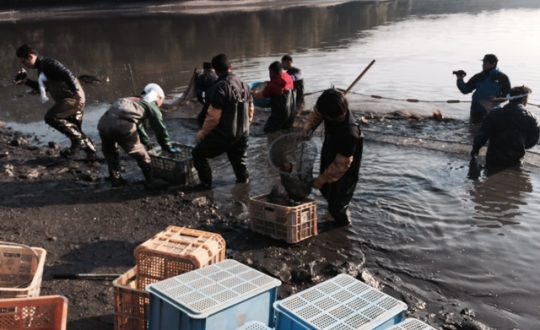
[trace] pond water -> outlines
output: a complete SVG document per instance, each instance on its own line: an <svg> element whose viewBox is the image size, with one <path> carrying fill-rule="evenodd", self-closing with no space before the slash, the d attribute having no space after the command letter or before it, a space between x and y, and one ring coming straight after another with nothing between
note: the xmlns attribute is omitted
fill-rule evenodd
<svg viewBox="0 0 540 330"><path fill-rule="evenodd" d="M133 68L137 92L147 82L159 82L167 92L182 92L195 67L220 52L228 53L237 72L247 81L266 80L268 64L287 52L293 54L296 65L303 70L308 93L333 86L346 87L373 58L378 61L357 86L350 98L353 109L361 115L368 111L380 113L403 110L426 115L437 109L456 120L447 123L410 121L374 122L365 128L367 140L358 188L352 204L353 226L322 233L320 239L332 243L332 237L347 238L351 259L361 250L367 251L367 265L398 293L411 294L426 302L431 312L444 305L473 308L482 322L499 329L538 329L540 322L540 257L539 190L540 184L538 146L534 149L521 170L510 170L474 181L467 179L467 156L472 133L467 123L468 104L418 103L373 99L362 94L402 99L411 98L434 101L471 99L458 93L451 71L463 68L471 75L481 70L481 58L486 53L495 53L500 59L499 65L515 85L525 84L540 92L540 68L536 61L540 56L540 5L537 1L437 0L404 0L375 3L352 2L329 7L308 7L200 15L172 14L7 22L1 24L0 70L4 73L0 81L0 118L16 129L38 134L43 142L53 140L65 143L65 139L41 122L45 107L21 88L12 86L10 79L19 67L13 55L18 44L29 42L46 54L61 60L75 72L108 77L110 82L86 86L89 101L84 127L95 138L97 119L115 98L133 94L127 63ZM260 127L255 127L250 144L249 164L253 180L248 191L237 191L226 158L218 158L212 165L219 172L214 197L221 202L267 193L277 178L266 163L266 138L260 134ZM196 129L193 120L169 120L172 136L180 142L191 143ZM325 211L325 202L315 193L321 216ZM307 106L313 105L317 93L307 98ZM530 101L538 105L540 99L535 92ZM531 106L531 110L540 114L540 108Z"/></svg>

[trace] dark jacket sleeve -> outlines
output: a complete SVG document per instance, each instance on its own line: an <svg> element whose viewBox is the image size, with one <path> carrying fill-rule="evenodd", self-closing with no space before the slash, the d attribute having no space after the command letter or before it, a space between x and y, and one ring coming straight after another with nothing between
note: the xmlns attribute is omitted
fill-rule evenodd
<svg viewBox="0 0 540 330"><path fill-rule="evenodd" d="M35 91L38 91L39 89L39 85L37 81L29 79L26 80L25 85L29 86L31 88Z"/></svg>
<svg viewBox="0 0 540 330"><path fill-rule="evenodd" d="M203 98L204 86L204 79L203 74L202 74L198 76L195 81L195 88L196 96L198 101L203 104L205 103Z"/></svg>
<svg viewBox="0 0 540 330"><path fill-rule="evenodd" d="M509 79L507 75L505 74L501 74L501 77L500 75L499 80L501 84L501 97L506 97L508 94L511 88L511 84Z"/></svg>
<svg viewBox="0 0 540 330"><path fill-rule="evenodd" d="M166 126L165 126L161 112L157 106L153 103L145 103L146 107L149 121L150 121L150 125L154 131L159 144L163 148L167 148L171 147L171 143L169 135Z"/></svg>
<svg viewBox="0 0 540 330"><path fill-rule="evenodd" d="M527 126L525 138L525 148L528 149L534 147L538 142L540 138L540 129L539 124L535 116L533 115L529 112L527 118Z"/></svg>
<svg viewBox="0 0 540 330"><path fill-rule="evenodd" d="M476 84L483 79L481 73L475 75L465 83L463 79L458 79L457 82L457 86L460 91L464 94L468 94L472 92L476 89Z"/></svg>
<svg viewBox="0 0 540 330"><path fill-rule="evenodd" d="M41 69L48 79L56 80L65 82L70 90L73 94L77 93L78 89L77 87L76 78L71 71L58 61L53 59L47 58L42 61L42 65Z"/></svg>
<svg viewBox="0 0 540 330"><path fill-rule="evenodd" d="M484 120L481 127L474 140L473 146L472 150L470 154L477 155L482 147L486 144L489 139L491 135L492 127L492 120L490 116L488 115Z"/></svg>

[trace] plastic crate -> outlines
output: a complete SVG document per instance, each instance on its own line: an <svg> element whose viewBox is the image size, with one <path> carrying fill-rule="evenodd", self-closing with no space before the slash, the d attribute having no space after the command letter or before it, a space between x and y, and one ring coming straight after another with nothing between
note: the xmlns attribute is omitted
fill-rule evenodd
<svg viewBox="0 0 540 330"><path fill-rule="evenodd" d="M390 296L372 288L349 275L341 274L331 279L273 304L276 311L276 330L317 329L338 329L342 330L363 329L385 329L402 321L407 308L406 304Z"/></svg>
<svg viewBox="0 0 540 330"><path fill-rule="evenodd" d="M41 248L24 246L24 245L0 243L0 298L16 298L35 297L39 296L40 292L46 255L46 250Z"/></svg>
<svg viewBox="0 0 540 330"><path fill-rule="evenodd" d="M281 283L280 281L231 259L200 269L148 286L150 294L150 309L149 330L171 330L175 329L190 330L233 330L249 321L258 321L272 325L273 319L273 307L277 294L277 288Z"/></svg>
<svg viewBox="0 0 540 330"><path fill-rule="evenodd" d="M225 259L226 245L225 240L218 234L187 228L174 226L170 226L164 231L159 233L152 238L137 247L134 252L135 257L138 268L137 284L139 288L143 289L149 284L153 283L221 261Z"/></svg>
<svg viewBox="0 0 540 330"><path fill-rule="evenodd" d="M145 290L137 287L137 267L134 267L113 281L115 305L115 315L114 320L115 330L146 330L148 326L149 293Z"/></svg>
<svg viewBox="0 0 540 330"><path fill-rule="evenodd" d="M174 155L170 154L165 154L160 151L153 151L149 153L154 176L176 184L187 186L192 186L198 184L199 181L197 172L193 165L192 152L192 147L176 144L173 146L178 149L179 153Z"/></svg>
<svg viewBox="0 0 540 330"><path fill-rule="evenodd" d="M289 243L297 243L318 234L317 212L316 203L313 199L308 199L303 203L297 206L284 206L268 202L268 195L259 196L250 199L249 204L250 226L251 230L258 233L269 236L275 239L284 240Z"/></svg>
<svg viewBox="0 0 540 330"><path fill-rule="evenodd" d="M0 299L0 330L65 330L67 322L67 310L68 306L66 297L61 296L44 296L40 297L23 298L5 299Z"/></svg>
<svg viewBox="0 0 540 330"><path fill-rule="evenodd" d="M272 328L268 327L268 326L261 322L256 321L253 321L245 323L242 327L241 327L236 330L272 330Z"/></svg>
<svg viewBox="0 0 540 330"><path fill-rule="evenodd" d="M387 329L390 330L436 330L436 329L421 321L417 319L409 318L404 321L390 328Z"/></svg>

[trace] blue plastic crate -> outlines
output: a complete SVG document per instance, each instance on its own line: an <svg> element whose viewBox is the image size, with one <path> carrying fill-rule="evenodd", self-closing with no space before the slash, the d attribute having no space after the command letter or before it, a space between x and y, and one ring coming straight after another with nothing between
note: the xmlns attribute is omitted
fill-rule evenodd
<svg viewBox="0 0 540 330"><path fill-rule="evenodd" d="M409 318L404 321L388 329L389 330L436 330L436 329L421 321L416 319L410 318Z"/></svg>
<svg viewBox="0 0 540 330"><path fill-rule="evenodd" d="M406 304L363 283L348 275L342 274L329 280L275 303L274 307L276 311L276 330L302 330L309 329L334 330L373 329L380 330L385 329L404 320L404 315L407 308Z"/></svg>
<svg viewBox="0 0 540 330"><path fill-rule="evenodd" d="M149 330L233 330L243 325L248 321L259 321L273 326L273 303L275 302L280 281L234 260L225 261L180 275L148 286L150 295Z"/></svg>
<svg viewBox="0 0 540 330"><path fill-rule="evenodd" d="M268 327L268 326L261 322L255 321L250 321L252 322L248 322L241 327L236 330L272 330L272 328Z"/></svg>

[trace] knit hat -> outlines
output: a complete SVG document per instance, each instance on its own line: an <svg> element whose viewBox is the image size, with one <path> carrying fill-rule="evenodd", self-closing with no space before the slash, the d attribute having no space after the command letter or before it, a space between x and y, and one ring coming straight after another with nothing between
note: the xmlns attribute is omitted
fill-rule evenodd
<svg viewBox="0 0 540 330"><path fill-rule="evenodd" d="M154 83L150 83L145 86L142 94L143 96L143 100L147 102L154 102L158 100L158 98L160 98L164 99L165 95L163 90L158 84Z"/></svg>

